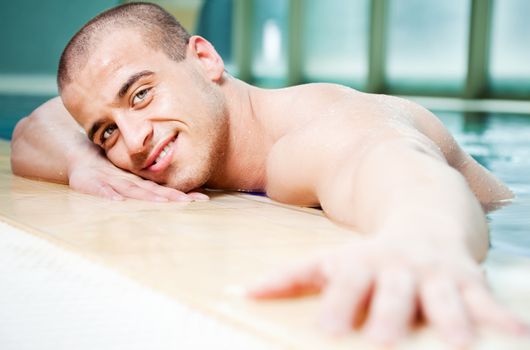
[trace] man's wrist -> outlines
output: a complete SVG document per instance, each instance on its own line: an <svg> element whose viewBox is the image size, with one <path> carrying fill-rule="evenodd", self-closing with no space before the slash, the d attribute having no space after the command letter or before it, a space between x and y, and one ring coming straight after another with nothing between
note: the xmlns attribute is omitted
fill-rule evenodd
<svg viewBox="0 0 530 350"><path fill-rule="evenodd" d="M468 232L469 228L463 223L453 217L428 210L415 210L413 215L407 212L395 212L382 223L374 234L379 238L386 241L392 241L421 246L429 250L433 249L435 250L460 253L477 257L476 244L471 242L478 239L474 233Z"/></svg>
<svg viewBox="0 0 530 350"><path fill-rule="evenodd" d="M68 148L66 155L67 173L69 179L71 174L75 170L80 166L88 164L86 163L91 163L98 160L98 159L103 160L103 156L100 149L95 145L89 142L84 135L80 135L76 140L75 144Z"/></svg>

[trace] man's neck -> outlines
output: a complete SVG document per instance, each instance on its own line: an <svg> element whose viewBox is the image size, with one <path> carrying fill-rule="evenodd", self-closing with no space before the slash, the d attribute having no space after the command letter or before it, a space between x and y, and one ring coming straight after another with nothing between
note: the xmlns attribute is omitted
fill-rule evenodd
<svg viewBox="0 0 530 350"><path fill-rule="evenodd" d="M266 186L266 167L267 157L271 146L275 142L267 125L267 108L262 108L271 97L269 91L254 87L230 76L226 76L221 87L226 98L226 106L229 122L229 131L227 147L222 161L206 185L206 187L214 188L251 191L251 190L260 191L264 190Z"/></svg>

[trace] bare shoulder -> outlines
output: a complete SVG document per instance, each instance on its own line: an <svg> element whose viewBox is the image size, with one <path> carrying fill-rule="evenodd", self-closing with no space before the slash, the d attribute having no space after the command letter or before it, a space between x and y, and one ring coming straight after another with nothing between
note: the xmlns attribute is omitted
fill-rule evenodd
<svg viewBox="0 0 530 350"><path fill-rule="evenodd" d="M348 96L362 95L363 93L352 88L342 85L331 83L309 83L291 87L284 89L285 91L289 90L303 98L313 98L315 102L332 102L338 98L342 98Z"/></svg>
<svg viewBox="0 0 530 350"><path fill-rule="evenodd" d="M294 204L307 205L318 204L316 185L330 173L336 172L337 167L354 167L360 164L363 154L380 144L393 139L407 140L434 154L449 165L459 171L466 179L470 187L486 209L491 203L511 197L511 192L506 186L465 152L461 148L450 133L433 113L413 102L392 96L367 94L333 84L312 84L291 89L293 98L292 108L300 111L302 123L287 132L274 144L269 155L267 165L267 192L273 199Z"/></svg>
<svg viewBox="0 0 530 350"><path fill-rule="evenodd" d="M313 205L318 204L315 187L326 173L332 172L334 167L341 163L341 159L366 147L364 140L375 132L380 133L379 122L366 109L366 94L343 86L332 84L309 84L286 89L288 104L286 110L290 119L294 120L290 128L275 142L268 155L267 168L267 192L270 197L279 201L302 205Z"/></svg>
<svg viewBox="0 0 530 350"><path fill-rule="evenodd" d="M336 168L344 165L347 157L351 166L356 166L350 161L357 154L358 158L378 140L391 137L397 130L391 123L387 123L387 113L381 108L382 104L374 99L372 95L356 91L350 88L334 84L308 84L283 90L285 110L277 114L281 119L278 124L289 118L291 124L273 145L268 155L267 168L267 192L270 197L279 201L302 205L313 205L318 203L316 186L326 174L335 172Z"/></svg>
<svg viewBox="0 0 530 350"><path fill-rule="evenodd" d="M396 97L380 95L377 99L400 111L401 118L409 119L413 130L425 135L441 153L448 164L460 172L465 178L469 186L481 203L486 211L494 209L502 205L505 201L513 198L513 192L499 179L487 169L480 164L470 155L462 149L453 136L438 118L431 112L422 106L411 101Z"/></svg>
<svg viewBox="0 0 530 350"><path fill-rule="evenodd" d="M279 102L280 110L277 111L277 116L284 117L285 112L289 112L289 118L300 118L306 121L311 119L324 117L337 116L336 107L346 101L352 102L363 98L364 94L351 88L336 84L326 83L312 83L276 90L275 100Z"/></svg>

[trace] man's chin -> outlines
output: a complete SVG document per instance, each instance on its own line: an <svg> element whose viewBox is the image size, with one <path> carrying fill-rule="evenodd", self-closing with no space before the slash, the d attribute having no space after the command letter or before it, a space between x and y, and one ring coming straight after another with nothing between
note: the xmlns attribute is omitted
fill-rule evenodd
<svg viewBox="0 0 530 350"><path fill-rule="evenodd" d="M164 186L176 189L182 192L187 193L203 186L207 182L208 176L195 176L193 177L186 177L177 179L173 178L163 184Z"/></svg>

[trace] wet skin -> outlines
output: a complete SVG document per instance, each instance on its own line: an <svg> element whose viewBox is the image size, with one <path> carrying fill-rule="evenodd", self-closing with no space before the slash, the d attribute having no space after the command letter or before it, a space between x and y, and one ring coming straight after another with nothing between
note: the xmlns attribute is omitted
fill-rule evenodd
<svg viewBox="0 0 530 350"><path fill-rule="evenodd" d="M68 111L56 100L22 123L14 140L14 158L19 159L33 141L29 131L32 126L46 136L40 115L61 115L64 121L72 115L122 172L106 163L84 144L67 156L68 166L59 161L53 169L66 168L71 186L76 174L91 174L75 182L87 192L108 196L129 196L132 186L120 186L120 175L136 186L133 197L149 199L152 192L169 197L202 186L225 189L265 190L274 200L301 205L320 205L330 219L348 226L364 236L338 250L290 267L282 267L268 279L251 289L249 295L257 299L299 296L308 293L322 293L322 326L333 334L350 331L367 304L371 309L362 331L377 341L391 344L405 335L418 312L448 340L458 345L469 344L477 327L491 326L522 334L527 328L494 300L486 284L478 262L485 258L488 247L487 227L483 207L510 198L512 192L462 150L435 116L419 106L400 98L362 93L332 84L313 84L276 90L266 90L253 87L226 74L222 60L206 40L195 36L190 40L185 61L176 62L144 44L133 30L120 30L103 39L91 55L91 59L62 91L61 98ZM85 158L97 163L99 173L78 160ZM15 171L27 175L24 165L15 160ZM162 188L128 173L166 185ZM110 171L114 176L99 176Z"/></svg>

